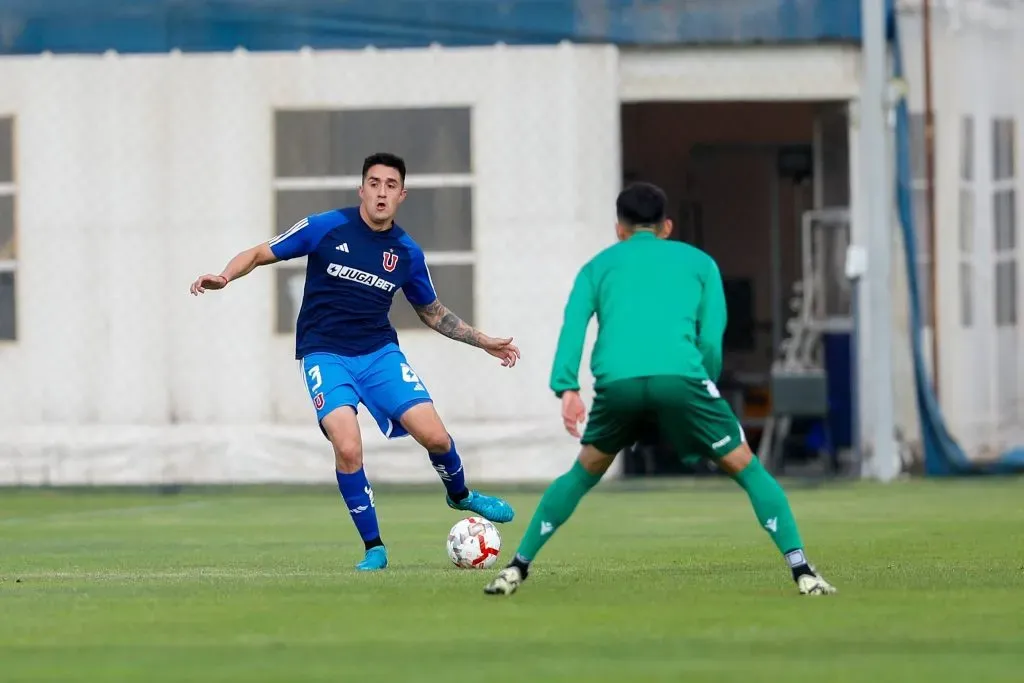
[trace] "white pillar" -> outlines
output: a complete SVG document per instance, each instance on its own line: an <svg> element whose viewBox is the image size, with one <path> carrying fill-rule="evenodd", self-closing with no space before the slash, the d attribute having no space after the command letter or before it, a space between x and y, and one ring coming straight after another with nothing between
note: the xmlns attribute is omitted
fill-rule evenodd
<svg viewBox="0 0 1024 683"><path fill-rule="evenodd" d="M888 121L891 111L887 90L888 51L885 33L886 11L884 0L862 0L862 54L863 70L861 96L859 138L860 184L868 261L863 293L867 300L866 310L869 326L869 365L865 370L867 386L861 386L860 391L869 412L865 416L871 425L863 475L889 482L900 474L900 464L894 436L893 365L892 361L893 339L892 304L890 284L893 217L893 190Z"/></svg>
<svg viewBox="0 0 1024 683"><path fill-rule="evenodd" d="M870 346L870 323L866 281L861 273L853 282L856 295L853 300L851 312L854 318L855 372L853 379L855 388L855 404L853 444L857 451L858 458L865 458L864 447L870 444L870 430L872 422L871 395L866 389L869 385L871 361ZM868 227L866 193L863 183L861 155L861 102L857 100L849 102L849 131L848 135L850 188L849 205L851 228L851 247L866 253L868 241Z"/></svg>

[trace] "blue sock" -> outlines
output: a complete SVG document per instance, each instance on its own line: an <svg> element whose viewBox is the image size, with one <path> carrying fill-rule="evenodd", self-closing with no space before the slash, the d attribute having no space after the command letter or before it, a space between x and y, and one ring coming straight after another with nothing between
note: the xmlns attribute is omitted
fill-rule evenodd
<svg viewBox="0 0 1024 683"><path fill-rule="evenodd" d="M428 453L431 462L442 481L450 497L454 502L458 502L468 496L468 491L465 481L465 476L461 459L457 452L454 440L449 436L451 444L450 449L447 453L439 454Z"/></svg>
<svg viewBox="0 0 1024 683"><path fill-rule="evenodd" d="M349 474L336 471L338 486L345 503L367 549L376 545L382 545L376 513L373 492L366 477L364 469L360 468L357 472Z"/></svg>

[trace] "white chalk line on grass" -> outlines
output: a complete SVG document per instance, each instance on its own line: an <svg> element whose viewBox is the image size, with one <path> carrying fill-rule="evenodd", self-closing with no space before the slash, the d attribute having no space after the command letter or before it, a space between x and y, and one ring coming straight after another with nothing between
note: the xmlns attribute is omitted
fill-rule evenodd
<svg viewBox="0 0 1024 683"><path fill-rule="evenodd" d="M173 571L43 571L19 572L11 577L23 580L66 581L116 581L129 582L162 581L182 581L208 579L275 579L329 577L337 576L340 572L327 570L317 571L290 570L282 571L251 569L196 568Z"/></svg>
<svg viewBox="0 0 1024 683"><path fill-rule="evenodd" d="M177 570L78 570L50 570L6 573L0 566L0 583L16 579L58 582L64 581L161 582L217 580L316 579L338 579L346 581L377 583L408 577L449 575L453 577L465 578L489 576L489 571L463 570L438 563L394 567L385 572L369 574L358 573L345 566L320 569L295 569L196 567ZM681 566L670 562L635 566L604 566L600 568L577 568L572 572L575 576L594 577L605 575L631 574L636 575L654 574L663 575L667 570L682 576L692 573L704 574L709 570L702 566ZM741 567L742 573L757 573L762 570L757 567Z"/></svg>
<svg viewBox="0 0 1024 683"><path fill-rule="evenodd" d="M170 504L107 508L81 511L68 511L44 514L36 516L25 516L0 519L0 526L9 525L23 525L27 524L69 520L74 521L93 518L114 518L130 516L142 513L192 509L210 506L214 501L190 501Z"/></svg>
<svg viewBox="0 0 1024 683"><path fill-rule="evenodd" d="M55 581L117 581L134 582L157 581L189 581L209 579L238 579L247 580L313 578L353 578L357 579L364 578L346 566L335 568L313 569L292 569L201 567L185 568L177 570L52 570L19 572L10 575L8 579ZM445 565L436 566L415 566L405 567L389 573L402 575L437 574L439 570L448 570Z"/></svg>

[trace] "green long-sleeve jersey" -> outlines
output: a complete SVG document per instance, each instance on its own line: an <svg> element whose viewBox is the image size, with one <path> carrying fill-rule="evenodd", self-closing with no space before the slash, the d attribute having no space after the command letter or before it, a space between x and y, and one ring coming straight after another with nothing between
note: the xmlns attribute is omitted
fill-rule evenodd
<svg viewBox="0 0 1024 683"><path fill-rule="evenodd" d="M660 375L718 379L722 363L722 340L728 318L721 275L715 261L703 251L681 242L659 239L651 232L637 231L633 236L602 251L584 266L577 275L566 306L549 385L559 397L564 391L579 390L578 374L587 327L592 316L597 315L599 333L590 359L596 387L621 379Z"/></svg>

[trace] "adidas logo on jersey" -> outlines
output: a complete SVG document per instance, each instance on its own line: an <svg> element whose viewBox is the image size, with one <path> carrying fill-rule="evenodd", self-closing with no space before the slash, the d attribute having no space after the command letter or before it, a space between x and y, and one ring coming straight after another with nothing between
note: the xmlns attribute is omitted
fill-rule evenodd
<svg viewBox="0 0 1024 683"><path fill-rule="evenodd" d="M347 253L350 251L347 243L342 243L335 248L339 251L341 251Z"/></svg>
<svg viewBox="0 0 1024 683"><path fill-rule="evenodd" d="M327 269L327 273L332 276L357 282L372 287L378 288L388 292L394 291L396 285L373 274L347 266L331 263Z"/></svg>

